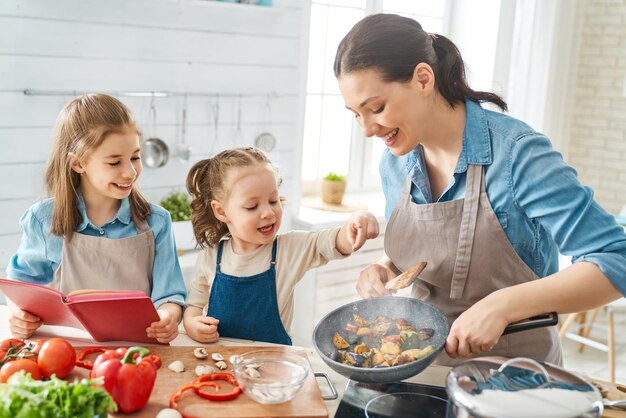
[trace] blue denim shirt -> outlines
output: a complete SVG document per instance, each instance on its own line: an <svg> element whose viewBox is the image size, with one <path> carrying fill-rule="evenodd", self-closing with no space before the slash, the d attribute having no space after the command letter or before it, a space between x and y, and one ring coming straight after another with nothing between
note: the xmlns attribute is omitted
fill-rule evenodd
<svg viewBox="0 0 626 418"><path fill-rule="evenodd" d="M548 138L522 122L507 115L483 109L478 103L466 101L466 124L463 136L463 147L452 179L438 201L450 201L464 198L468 164L479 164L484 166L487 195L505 233L519 257L541 278L558 271L558 253L572 257L572 262L585 261L596 264L622 293L626 295L626 234L611 215L601 208L593 198L593 191L579 182L575 170L564 162L560 153L554 151ZM398 157L385 150L379 166L386 203L385 215L388 220L397 203L407 175L412 178L411 200L418 204L433 203L422 147L418 145L411 153Z"/></svg>
<svg viewBox="0 0 626 418"><path fill-rule="evenodd" d="M21 243L17 251L10 259L7 271L9 277L16 280L40 284L48 284L53 280L55 272L61 261L63 242L61 237L49 234L54 203L53 199L45 199L33 205L22 215L20 222L22 233ZM172 302L185 307L186 289L178 259L171 227L171 217L165 209L151 204L151 214L147 217L147 222L155 238L155 253L153 267L153 285L151 298L156 308L166 302ZM85 235L118 239L138 235L132 219L128 199L123 199L115 218L100 228L89 221L84 202L81 196L78 204L83 220L75 231Z"/></svg>

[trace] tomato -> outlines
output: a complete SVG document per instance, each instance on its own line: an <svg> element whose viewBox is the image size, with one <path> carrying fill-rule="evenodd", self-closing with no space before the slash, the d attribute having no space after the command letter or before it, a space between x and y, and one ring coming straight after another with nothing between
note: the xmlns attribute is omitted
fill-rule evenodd
<svg viewBox="0 0 626 418"><path fill-rule="evenodd" d="M12 347L17 347L21 348L21 347L25 346L25 342L22 340L14 338L9 338L11 339L6 339L0 342L0 349L5 350L5 351Z"/></svg>
<svg viewBox="0 0 626 418"><path fill-rule="evenodd" d="M19 359L10 361L4 364L0 369L0 383L6 383L8 378L13 374L21 370L24 370L26 374L30 374L34 380L41 380L42 376L41 372L36 362L30 359L22 358L24 359Z"/></svg>
<svg viewBox="0 0 626 418"><path fill-rule="evenodd" d="M54 373L59 379L66 377L74 368L76 360L76 353L73 347L67 340L60 338L52 338L43 343L39 352L37 363L43 375L48 378Z"/></svg>
<svg viewBox="0 0 626 418"><path fill-rule="evenodd" d="M7 353L6 350L0 349L0 361L4 360L5 357Z"/></svg>

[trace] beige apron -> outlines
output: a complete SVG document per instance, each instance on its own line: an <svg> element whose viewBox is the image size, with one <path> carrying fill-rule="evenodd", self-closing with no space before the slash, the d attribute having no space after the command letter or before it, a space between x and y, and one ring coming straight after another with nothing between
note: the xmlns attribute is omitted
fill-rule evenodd
<svg viewBox="0 0 626 418"><path fill-rule="evenodd" d="M153 233L145 220L135 224L138 231L137 235L119 239L112 239L73 233L72 241L64 240L61 263L55 273L54 287L66 294L81 289L132 290L142 291L151 297L152 281L152 271L155 248Z"/></svg>
<svg viewBox="0 0 626 418"><path fill-rule="evenodd" d="M523 262L512 247L491 206L486 192L482 165L469 164L464 199L430 204L416 204L411 201L410 189L412 183L409 177L387 225L385 235L385 252L399 270L404 271L420 261L427 261L428 265L413 285L412 296L435 305L445 313L451 325L462 312L495 290L538 279L537 275ZM521 356L562 365L561 348L555 327L547 327L502 336L498 343L488 355ZM437 360L439 364L454 365L467 359L452 359L443 351Z"/></svg>

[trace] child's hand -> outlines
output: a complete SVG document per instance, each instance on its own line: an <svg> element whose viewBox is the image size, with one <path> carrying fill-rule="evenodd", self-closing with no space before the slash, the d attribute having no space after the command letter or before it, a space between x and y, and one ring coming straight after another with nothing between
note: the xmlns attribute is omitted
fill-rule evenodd
<svg viewBox="0 0 626 418"><path fill-rule="evenodd" d="M372 239L377 237L379 233L379 224L376 218L369 211L360 211L355 213L347 220L346 227L347 237L353 252L358 251L368 239Z"/></svg>
<svg viewBox="0 0 626 418"><path fill-rule="evenodd" d="M217 326L219 323L218 319L212 317L201 315L189 317L185 315L184 324L186 333L193 339L199 342L206 343L211 343L216 342L219 338L219 334L217 330Z"/></svg>
<svg viewBox="0 0 626 418"><path fill-rule="evenodd" d="M12 335L17 338L24 339L29 338L43 323L40 318L26 311L21 310L14 305L9 304L10 309L9 322L9 327Z"/></svg>
<svg viewBox="0 0 626 418"><path fill-rule="evenodd" d="M157 311L160 317L160 321L154 322L146 329L148 337L155 338L162 343L168 343L176 338L178 334L178 324L176 319L170 311L166 309L159 309Z"/></svg>

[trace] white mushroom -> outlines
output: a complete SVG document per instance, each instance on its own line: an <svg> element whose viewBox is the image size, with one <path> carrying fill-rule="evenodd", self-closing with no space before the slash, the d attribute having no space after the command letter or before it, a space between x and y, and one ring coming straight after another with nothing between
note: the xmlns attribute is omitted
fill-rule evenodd
<svg viewBox="0 0 626 418"><path fill-rule="evenodd" d="M223 370L227 369L228 366L227 365L224 361L219 361L215 364L218 369Z"/></svg>
<svg viewBox="0 0 626 418"><path fill-rule="evenodd" d="M208 353L204 347L199 347L194 349L194 356L199 359L204 359L208 357Z"/></svg>
<svg viewBox="0 0 626 418"><path fill-rule="evenodd" d="M169 369L177 373L180 373L184 371L185 369L185 367L182 361L178 360L176 360L168 365L168 369Z"/></svg>
<svg viewBox="0 0 626 418"><path fill-rule="evenodd" d="M220 353L216 352L211 355L212 359L216 361L220 361L224 360L224 358Z"/></svg>
<svg viewBox="0 0 626 418"><path fill-rule="evenodd" d="M157 414L155 418L182 418L182 416L180 412L175 409L168 408L164 408L166 409L163 409Z"/></svg>
<svg viewBox="0 0 626 418"><path fill-rule="evenodd" d="M260 378L261 376L261 374L257 369L253 368L246 368L246 372L250 377L255 378Z"/></svg>
<svg viewBox="0 0 626 418"><path fill-rule="evenodd" d="M244 367L246 367L246 369L258 369L260 366L260 364L256 363L250 363L252 364L248 364Z"/></svg>
<svg viewBox="0 0 626 418"><path fill-rule="evenodd" d="M241 359L241 356L237 355L232 355L229 359L230 363L234 365L236 363Z"/></svg>
<svg viewBox="0 0 626 418"><path fill-rule="evenodd" d="M217 371L214 367L207 364L202 364L195 367L195 373L197 376L201 376L207 374L215 373Z"/></svg>

